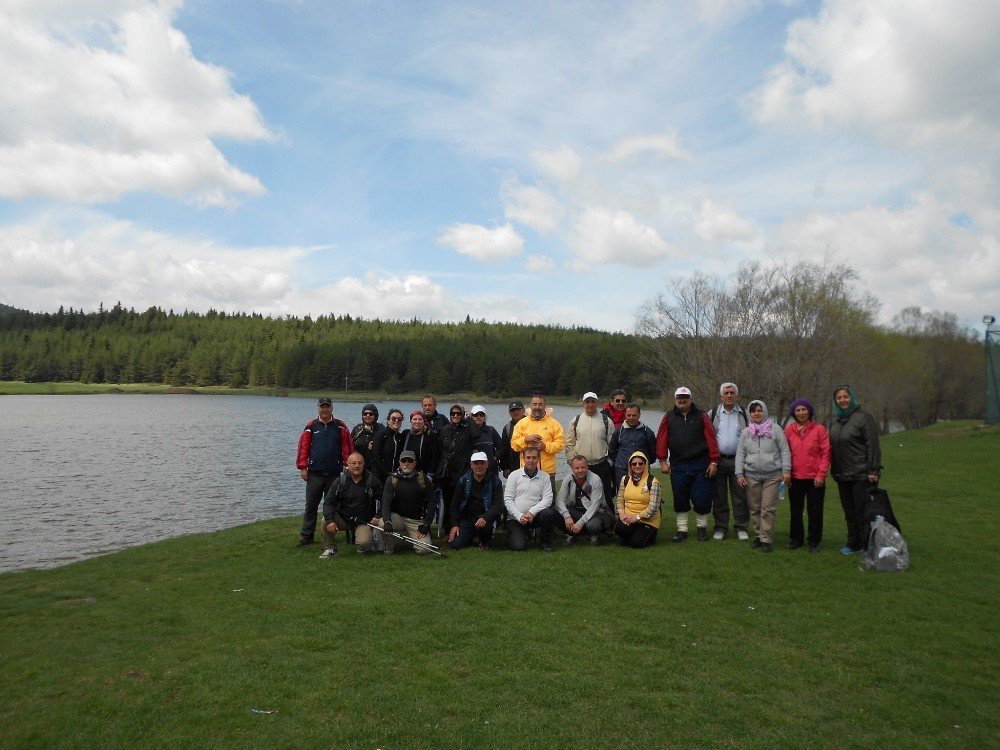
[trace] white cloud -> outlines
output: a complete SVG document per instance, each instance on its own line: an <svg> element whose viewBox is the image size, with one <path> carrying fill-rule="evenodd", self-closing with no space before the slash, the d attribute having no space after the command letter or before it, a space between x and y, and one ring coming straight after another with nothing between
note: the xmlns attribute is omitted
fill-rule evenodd
<svg viewBox="0 0 1000 750"><path fill-rule="evenodd" d="M536 271L549 272L555 270L555 263L553 259L547 256L529 255L527 257L525 267L530 271Z"/></svg>
<svg viewBox="0 0 1000 750"><path fill-rule="evenodd" d="M578 178L582 169L582 160L578 153L568 146L563 146L550 151L536 151L533 156L538 166L544 174L562 183L570 182Z"/></svg>
<svg viewBox="0 0 1000 750"><path fill-rule="evenodd" d="M649 153L664 158L691 161L693 157L679 145L677 133L669 132L658 135L645 135L626 138L616 143L609 154L609 158L613 160L624 160L641 153Z"/></svg>
<svg viewBox="0 0 1000 750"><path fill-rule="evenodd" d="M505 181L501 190L504 206L505 218L528 226L542 234L552 233L557 229L565 210L561 202L551 194L536 186L523 186L516 179Z"/></svg>
<svg viewBox="0 0 1000 750"><path fill-rule="evenodd" d="M670 255L670 248L654 228L639 223L634 216L623 210L614 211L601 207L591 207L584 210L576 221L571 242L578 258L577 266L584 266L591 263L615 262L636 266L657 262Z"/></svg>
<svg viewBox="0 0 1000 750"><path fill-rule="evenodd" d="M492 229L475 224L459 223L450 227L436 239L437 244L451 248L462 254L486 261L494 261L506 259L520 254L524 244L523 239L509 223Z"/></svg>
<svg viewBox="0 0 1000 750"><path fill-rule="evenodd" d="M695 225L695 232L705 240L727 239L744 241L754 239L757 235L756 227L752 222L742 217L735 211L728 207L720 205L708 198L704 198L701 203L699 216Z"/></svg>
<svg viewBox="0 0 1000 750"><path fill-rule="evenodd" d="M785 223L775 234L778 247L817 259L831 252L859 272L864 283L882 302L882 316L887 320L904 307L911 305L953 311L963 320L976 321L985 311L1000 309L1000 244L995 237L954 223L946 206L928 195L921 195L909 206L896 210L883 207L869 207L839 213L813 212Z"/></svg>
<svg viewBox="0 0 1000 750"><path fill-rule="evenodd" d="M272 138L252 100L233 91L227 70L196 60L185 36L171 24L179 2L38 0L34 2L9 4L0 13L0 65L5 71L5 84L0 89L0 111L6 112L0 130L0 198L42 197L82 203L109 201L131 191L148 190L212 205L231 202L233 194L259 194L265 191L258 179L231 165L212 141L217 138L246 141Z"/></svg>

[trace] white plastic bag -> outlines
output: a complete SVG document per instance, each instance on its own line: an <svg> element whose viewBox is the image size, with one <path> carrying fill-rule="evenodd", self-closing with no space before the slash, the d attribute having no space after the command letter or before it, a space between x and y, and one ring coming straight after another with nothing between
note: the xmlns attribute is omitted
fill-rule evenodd
<svg viewBox="0 0 1000 750"><path fill-rule="evenodd" d="M901 572L909 569L909 557L907 543L898 530L881 516L876 516L875 520L871 522L871 532L867 554L863 561L864 570L875 570L881 572Z"/></svg>

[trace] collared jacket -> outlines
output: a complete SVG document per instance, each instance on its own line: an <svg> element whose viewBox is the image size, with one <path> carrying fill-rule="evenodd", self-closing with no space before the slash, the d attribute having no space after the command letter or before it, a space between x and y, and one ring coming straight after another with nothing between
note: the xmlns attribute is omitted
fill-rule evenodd
<svg viewBox="0 0 1000 750"><path fill-rule="evenodd" d="M536 419L529 414L520 420L514 428L511 439L511 447L513 451L522 452L526 446L526 436L539 434L546 445L541 454L540 469L547 474L552 475L556 474L556 455L565 448L565 438L563 429L559 422L548 414L541 419ZM523 466L523 457L519 463Z"/></svg>
<svg viewBox="0 0 1000 750"><path fill-rule="evenodd" d="M609 443L609 455L614 466L620 469L627 469L629 457L637 451L642 452L650 463L655 462L657 447L656 436L649 427L640 422L636 427L632 428L626 423L614 430Z"/></svg>
<svg viewBox="0 0 1000 750"><path fill-rule="evenodd" d="M794 479L824 479L831 465L831 450L828 432L824 426L810 419L801 431L797 422L793 419L785 428L785 433L791 452L791 474Z"/></svg>
<svg viewBox="0 0 1000 750"><path fill-rule="evenodd" d="M481 516L488 524L497 521L502 515L505 507L503 500L503 484L497 473L487 472L482 481L478 483L471 471L467 471L457 480L454 493L451 499L451 513L452 525L458 525L458 521L462 519L474 488L481 488L484 512Z"/></svg>
<svg viewBox="0 0 1000 750"><path fill-rule="evenodd" d="M556 510L564 519L572 517L568 509L575 506L584 512L578 522L582 527L594 517L608 512L604 495L603 484L600 478L592 472L588 472L583 485L579 485L574 475L570 475L564 479L554 500Z"/></svg>
<svg viewBox="0 0 1000 750"><path fill-rule="evenodd" d="M597 411L594 416L590 416L583 412L572 419L565 433L565 450L567 460L571 460L574 455L583 455L591 465L601 463L607 459L609 454L609 443L615 428L614 421L607 415Z"/></svg>
<svg viewBox="0 0 1000 750"><path fill-rule="evenodd" d="M831 424L829 434L831 449L831 466L834 479L838 481L859 481L867 479L869 474L880 474L882 467L878 428L873 417L859 407L855 407L847 414L835 418Z"/></svg>
<svg viewBox="0 0 1000 750"><path fill-rule="evenodd" d="M707 413L692 404L687 415L682 414L676 406L664 414L657 432L656 452L658 460L675 462L704 460L717 463L720 458L715 432Z"/></svg>
<svg viewBox="0 0 1000 750"><path fill-rule="evenodd" d="M304 429L299 438L297 450L296 468L300 470L305 469L318 474L340 474L347 459L354 450L354 446L350 431L346 424L337 418L332 418L330 422L324 423L318 419L311 420Z"/></svg>

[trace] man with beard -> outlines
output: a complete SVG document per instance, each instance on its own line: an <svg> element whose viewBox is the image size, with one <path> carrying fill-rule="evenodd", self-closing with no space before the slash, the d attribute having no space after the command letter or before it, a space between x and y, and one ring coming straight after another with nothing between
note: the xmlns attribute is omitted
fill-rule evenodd
<svg viewBox="0 0 1000 750"><path fill-rule="evenodd" d="M333 417L332 400L326 396L318 400L318 418L309 422L301 434L298 443L296 466L306 484L306 501L298 548L313 544L319 504L326 493L342 472L345 463L354 449L350 431L345 423Z"/></svg>
<svg viewBox="0 0 1000 750"><path fill-rule="evenodd" d="M392 473L384 486L381 507L381 519L373 519L373 523L384 530L385 554L393 554L397 543L404 543L389 535L394 531L417 540L429 542L430 527L436 508L433 485L424 474L416 469L416 456L412 450L404 450L399 457L399 470ZM431 551L419 545L411 545L418 555L430 554Z"/></svg>
<svg viewBox="0 0 1000 750"><path fill-rule="evenodd" d="M511 448L521 453L521 465L524 466L524 450L528 447L536 448L540 453L540 469L549 476L553 494L555 490L556 456L565 446L564 433L561 424L547 413L545 398L540 393L532 396L529 415L518 422L514 428L511 440Z"/></svg>
<svg viewBox="0 0 1000 750"><path fill-rule="evenodd" d="M319 557L326 559L336 557L338 552L336 534L343 529L349 537L353 535L357 553L365 553L372 549L373 531L368 524L376 514L376 504L383 491L383 485L373 473L365 468L365 461L359 452L353 452L347 459L347 469L331 487L324 499L323 509L324 521L323 537L325 550Z"/></svg>

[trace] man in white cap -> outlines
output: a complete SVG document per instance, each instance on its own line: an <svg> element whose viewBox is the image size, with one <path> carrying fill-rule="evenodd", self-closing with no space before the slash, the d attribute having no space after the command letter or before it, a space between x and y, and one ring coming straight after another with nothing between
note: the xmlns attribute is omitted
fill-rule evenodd
<svg viewBox="0 0 1000 750"><path fill-rule="evenodd" d="M452 524L448 537L448 543L453 549L458 550L477 542L480 549L487 549L492 539L495 525L504 510L503 485L497 473L489 470L488 455L484 452L476 452L470 458L470 469L458 479L452 496L450 514Z"/></svg>
<svg viewBox="0 0 1000 750"><path fill-rule="evenodd" d="M675 511L677 515L677 532L673 538L673 542L684 542L688 537L688 514L693 506L697 515L697 533L699 541L708 541L708 520L715 496L714 477L720 457L714 429L708 415L693 403L690 389L681 385L674 393L675 406L662 417L657 434L657 454L662 472L670 475Z"/></svg>
<svg viewBox="0 0 1000 750"><path fill-rule="evenodd" d="M609 442L615 427L611 418L598 410L598 398L595 392L589 391L582 396L584 411L572 419L565 432L565 453L568 463L574 456L581 455L587 459L590 471L600 479L603 490L603 496L609 503L613 501L613 469L609 459Z"/></svg>
<svg viewBox="0 0 1000 750"><path fill-rule="evenodd" d="M471 410L471 419L479 430L478 438L473 430L473 452L481 452L487 455L490 473L498 473L498 459L501 443L501 437L494 427L487 424L487 415L483 406L476 404Z"/></svg>

